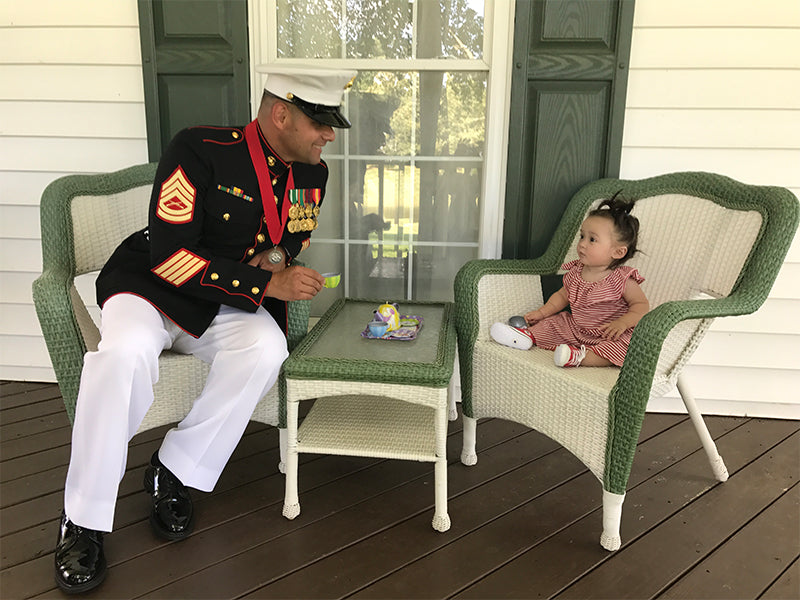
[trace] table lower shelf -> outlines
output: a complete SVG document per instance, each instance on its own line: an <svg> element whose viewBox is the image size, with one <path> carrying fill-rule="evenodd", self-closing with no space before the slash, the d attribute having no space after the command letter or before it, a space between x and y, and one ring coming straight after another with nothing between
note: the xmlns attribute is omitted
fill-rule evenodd
<svg viewBox="0 0 800 600"><path fill-rule="evenodd" d="M432 462L437 460L436 450L435 409L394 399L378 396L349 395L318 398L298 429L298 452L386 458ZM446 420L444 426L442 435L446 435Z"/></svg>

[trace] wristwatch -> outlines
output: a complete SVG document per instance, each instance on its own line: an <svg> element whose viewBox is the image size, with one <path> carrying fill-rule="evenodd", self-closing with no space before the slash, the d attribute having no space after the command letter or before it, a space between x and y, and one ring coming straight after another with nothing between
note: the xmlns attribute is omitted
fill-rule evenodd
<svg viewBox="0 0 800 600"><path fill-rule="evenodd" d="M275 246L268 251L267 257L270 263L275 265L284 262L285 258L285 254L283 249L279 246Z"/></svg>

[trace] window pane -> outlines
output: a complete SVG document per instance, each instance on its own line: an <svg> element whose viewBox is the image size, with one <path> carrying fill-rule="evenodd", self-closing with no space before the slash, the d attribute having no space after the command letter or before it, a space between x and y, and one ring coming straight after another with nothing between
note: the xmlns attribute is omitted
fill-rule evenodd
<svg viewBox="0 0 800 600"><path fill-rule="evenodd" d="M408 163L397 163L381 161L352 160L350 164L350 184L349 235L350 239L390 242L403 241L413 229L411 204L416 196L412 191L412 172Z"/></svg>
<svg viewBox="0 0 800 600"><path fill-rule="evenodd" d="M278 56L284 58L338 58L342 56L341 24L341 2L337 0L317 0L311 1L277 0Z"/></svg>
<svg viewBox="0 0 800 600"><path fill-rule="evenodd" d="M412 291L414 299L446 301L453 301L453 283L457 272L461 266L469 260L477 258L477 248L451 247L426 247L416 246L413 253L414 258L412 268Z"/></svg>
<svg viewBox="0 0 800 600"><path fill-rule="evenodd" d="M346 195L342 172L342 159L326 159L329 174L325 192L325 196L318 219L318 226L312 235L312 243L315 238L335 239L342 239L344 235L344 199Z"/></svg>
<svg viewBox="0 0 800 600"><path fill-rule="evenodd" d="M481 190L482 162L471 162L437 161L437 162L417 162L417 176L419 180L419 193L414 213L418 224L416 240L428 242L451 242L474 243L478 241L479 201Z"/></svg>
<svg viewBox="0 0 800 600"><path fill-rule="evenodd" d="M486 75L482 73L448 72L424 72L419 74L420 84L419 97L420 101L416 116L418 136L416 149L420 156L479 156L483 154L485 137Z"/></svg>
<svg viewBox="0 0 800 600"><path fill-rule="evenodd" d="M349 280L350 284L349 293L350 297L370 298L378 300L389 300L394 301L406 298L407 280L407 270L406 266L408 253L406 245L350 244L349 249Z"/></svg>
<svg viewBox="0 0 800 600"><path fill-rule="evenodd" d="M412 3L407 0L346 0L347 22L347 58L384 58L391 59L412 57L411 43L412 33Z"/></svg>
<svg viewBox="0 0 800 600"><path fill-rule="evenodd" d="M419 156L481 156L484 148L485 132L486 74L479 72L437 72L360 72L348 96L349 110L354 127L348 132L350 153L362 155L408 156L413 152Z"/></svg>
<svg viewBox="0 0 800 600"><path fill-rule="evenodd" d="M410 155L415 131L414 93L418 85L419 75L415 72L373 72L365 71L359 73L348 95L349 109L353 126L349 132L349 148L351 153L362 155L376 155L405 156Z"/></svg>
<svg viewBox="0 0 800 600"><path fill-rule="evenodd" d="M417 30L418 34L417 51L417 58L443 58L476 59L482 58L484 0L424 0L418 2Z"/></svg>

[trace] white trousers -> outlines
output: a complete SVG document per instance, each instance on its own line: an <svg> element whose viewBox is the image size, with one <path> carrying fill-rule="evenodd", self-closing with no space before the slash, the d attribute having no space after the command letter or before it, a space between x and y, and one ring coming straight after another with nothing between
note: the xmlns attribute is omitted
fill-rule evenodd
<svg viewBox="0 0 800 600"><path fill-rule="evenodd" d="M165 435L158 457L185 485L205 491L211 491L240 439L258 402L276 382L281 365L288 355L285 336L270 314L262 306L253 314L224 305L201 338L189 336L145 300L132 294L119 294L107 300L102 310L101 339L97 351L87 353L84 360L73 428L71 458L65 486L65 511L71 521L82 527L108 532L112 530L118 488L126 467L128 445L153 401L153 386L158 380L158 358L163 349L194 355L211 365L204 389L185 418Z"/></svg>

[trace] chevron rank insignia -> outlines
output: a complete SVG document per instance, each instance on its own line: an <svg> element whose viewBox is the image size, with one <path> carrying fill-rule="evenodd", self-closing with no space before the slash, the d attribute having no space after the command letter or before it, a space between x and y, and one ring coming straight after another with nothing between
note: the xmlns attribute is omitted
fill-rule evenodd
<svg viewBox="0 0 800 600"><path fill-rule="evenodd" d="M164 280L178 287L190 279L199 272L205 268L209 261L198 256L184 249L180 249L166 260L156 267L152 269L152 272Z"/></svg>
<svg viewBox="0 0 800 600"><path fill-rule="evenodd" d="M174 224L184 224L192 221L196 194L196 188L191 184L180 166L175 170L162 184L157 206L156 215L163 221Z"/></svg>

